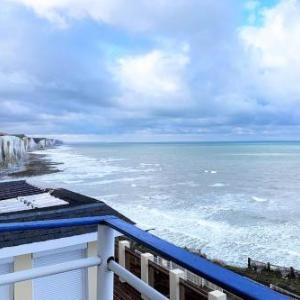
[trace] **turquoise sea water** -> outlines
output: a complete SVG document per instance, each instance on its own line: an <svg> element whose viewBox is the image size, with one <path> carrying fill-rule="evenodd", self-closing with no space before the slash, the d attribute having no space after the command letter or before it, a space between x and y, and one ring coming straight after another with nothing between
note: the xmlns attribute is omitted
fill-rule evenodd
<svg viewBox="0 0 300 300"><path fill-rule="evenodd" d="M300 143L288 143L190 143L152 144L85 144L67 145L46 151L54 161L63 162L59 167L63 172L31 178L39 184L68 188L100 199L134 220L142 228L155 228L154 233L179 245L194 248L199 248L210 257L221 259L227 262L241 265L246 264L247 256L263 261L300 268Z"/></svg>

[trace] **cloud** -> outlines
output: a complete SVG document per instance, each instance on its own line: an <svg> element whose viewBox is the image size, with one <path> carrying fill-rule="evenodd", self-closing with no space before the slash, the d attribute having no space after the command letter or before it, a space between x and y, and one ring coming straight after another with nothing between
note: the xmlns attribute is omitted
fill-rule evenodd
<svg viewBox="0 0 300 300"><path fill-rule="evenodd" d="M300 74L299 44L300 22L298 17L300 12L299 1L289 0L267 7L254 0L243 2L236 0L221 1L201 0L141 0L137 1L117 0L4 0L0 14L0 104L7 109L0 111L1 131L25 130L29 133L41 132L73 135L84 134L111 136L150 136L183 136L221 139L238 137L279 136L291 132L294 136L299 123L299 109L300 89L297 80ZM246 14L248 20L240 20Z"/></svg>
<svg viewBox="0 0 300 300"><path fill-rule="evenodd" d="M118 59L113 69L113 74L121 89L121 94L118 100L123 107L129 108L134 110L147 109L151 110L168 109L181 109L190 105L192 101L189 94L189 88L185 80L185 74L189 64L188 45L183 45L179 51L171 51L153 50L142 55L128 56L122 57Z"/></svg>
<svg viewBox="0 0 300 300"><path fill-rule="evenodd" d="M196 0L184 1L186 0L175 0L171 1L159 0L136 0L129 2L126 0L45 0L41 1L37 0L7 0L9 1L22 4L34 10L37 15L50 21L63 28L67 27L74 21L87 18L131 31L138 32L156 31L165 32L184 32L197 31L195 24L205 27L210 17L214 17L215 21L211 24L215 28L219 28L224 23L219 17L232 17L232 9L233 5L239 6L239 2L234 0L228 0L226 4L220 1Z"/></svg>
<svg viewBox="0 0 300 300"><path fill-rule="evenodd" d="M297 82L300 75L300 58L299 56L300 42L299 38L300 34L300 2L296 0L281 1L277 6L263 11L263 22L261 26L251 26L243 28L240 33L250 61L249 66L252 73L252 78L250 78L257 92L257 96L263 98L265 102L270 104L275 109L281 109L285 108L283 112L290 106L290 113L293 114L293 108L300 104L300 86Z"/></svg>

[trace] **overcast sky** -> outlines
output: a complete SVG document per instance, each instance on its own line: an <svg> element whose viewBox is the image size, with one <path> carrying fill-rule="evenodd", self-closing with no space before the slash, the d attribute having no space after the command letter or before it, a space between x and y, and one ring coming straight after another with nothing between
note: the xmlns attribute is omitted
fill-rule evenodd
<svg viewBox="0 0 300 300"><path fill-rule="evenodd" d="M300 139L300 0L245 1L241 0L21 0L1 0L0 9L0 131L61 136L68 140L182 140L231 140Z"/></svg>

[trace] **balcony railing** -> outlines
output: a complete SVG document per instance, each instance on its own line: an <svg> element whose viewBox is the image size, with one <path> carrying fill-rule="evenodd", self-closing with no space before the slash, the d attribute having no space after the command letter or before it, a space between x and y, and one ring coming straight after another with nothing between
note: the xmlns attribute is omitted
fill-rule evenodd
<svg viewBox="0 0 300 300"><path fill-rule="evenodd" d="M0 224L0 232L11 232L23 230L44 229L90 225L98 225L97 256L46 266L0 275L0 285L12 284L18 282L61 273L73 270L97 266L97 300L113 300L114 290L114 274L118 275L122 280L126 282L138 291L145 297L149 299L162 300L166 300L167 298L116 262L114 258L115 232L116 231L130 238L140 244L152 250L159 255L196 274L229 292L243 299L258 299L265 300L290 299L274 291L269 288L237 274L194 254L192 254L187 251L138 228L114 216L101 216L99 217L90 217L29 222Z"/></svg>

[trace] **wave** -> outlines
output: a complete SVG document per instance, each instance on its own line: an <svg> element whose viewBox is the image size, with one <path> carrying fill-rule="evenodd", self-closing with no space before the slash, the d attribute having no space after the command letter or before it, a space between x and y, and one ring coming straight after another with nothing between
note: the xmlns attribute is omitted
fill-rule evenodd
<svg viewBox="0 0 300 300"><path fill-rule="evenodd" d="M160 170L161 164L140 162L122 154L118 158L107 152L104 156L103 151L95 152L93 157L84 154L84 150L63 146L59 148L43 151L42 154L48 154L53 161L65 163L57 166L64 172L36 177L39 185L41 181L45 186L54 185L71 189L100 199L130 218L143 228L156 228L154 233L180 246L202 249L209 257L221 259L229 263L240 264L246 263L248 257L277 264L293 265L300 268L298 238L299 224L272 222L262 222L257 219L250 219L252 215L260 217L264 213L260 210L262 203L273 200L255 196L255 193L265 195L259 190L250 192L237 187L227 178L219 178L223 173L217 175L218 165L211 165L211 169L203 170L200 165L196 170L195 176L177 173L171 174ZM230 193L225 193L223 187L230 184Z"/></svg>
<svg viewBox="0 0 300 300"><path fill-rule="evenodd" d="M224 187L227 185L223 183L215 183L209 186L212 187Z"/></svg>
<svg viewBox="0 0 300 300"><path fill-rule="evenodd" d="M212 170L204 170L204 173L216 174L217 172L218 171Z"/></svg>
<svg viewBox="0 0 300 300"><path fill-rule="evenodd" d="M193 181L187 181L185 182L176 182L168 184L158 184L150 185L149 187L154 189L159 188L157 189L164 188L180 186L194 187L198 187L199 185L200 184Z"/></svg>
<svg viewBox="0 0 300 300"><path fill-rule="evenodd" d="M251 199L255 201L256 202L266 202L269 200L267 199L254 196L253 195Z"/></svg>
<svg viewBox="0 0 300 300"><path fill-rule="evenodd" d="M85 184L87 185L102 185L115 183L119 182L134 182L136 181L148 179L149 177L144 176L141 176L137 177L126 177L113 179L97 181L93 181L88 183Z"/></svg>
<svg viewBox="0 0 300 300"><path fill-rule="evenodd" d="M271 153L267 152L264 153L262 152L258 153L236 153L230 154L228 155L235 156L298 156L300 155L299 153L295 153L273 152L274 153L270 152Z"/></svg>
<svg viewBox="0 0 300 300"><path fill-rule="evenodd" d="M144 167L145 166L155 166L159 167L161 165L158 163L140 163L139 165Z"/></svg>

